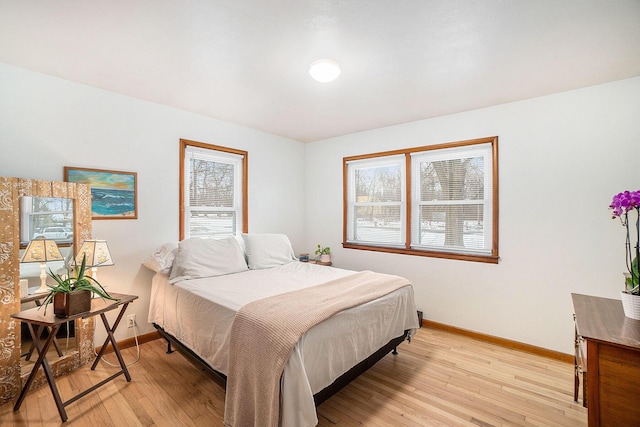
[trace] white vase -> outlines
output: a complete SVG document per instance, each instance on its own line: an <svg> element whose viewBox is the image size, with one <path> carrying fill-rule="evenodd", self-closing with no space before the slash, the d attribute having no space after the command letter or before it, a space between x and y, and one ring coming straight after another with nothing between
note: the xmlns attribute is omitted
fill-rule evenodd
<svg viewBox="0 0 640 427"><path fill-rule="evenodd" d="M320 257L320 262L327 263L331 262L331 256L327 254L322 254Z"/></svg>
<svg viewBox="0 0 640 427"><path fill-rule="evenodd" d="M621 291L621 298L624 312L625 316L633 319L640 320L640 295L631 294Z"/></svg>

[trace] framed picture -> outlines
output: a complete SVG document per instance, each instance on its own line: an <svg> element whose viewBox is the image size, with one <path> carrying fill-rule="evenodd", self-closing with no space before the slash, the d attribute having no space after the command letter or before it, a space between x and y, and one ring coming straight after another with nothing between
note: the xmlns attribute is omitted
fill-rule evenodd
<svg viewBox="0 0 640 427"><path fill-rule="evenodd" d="M137 174L133 172L79 168L65 166L64 171L64 181L86 183L91 185L92 220L111 219L137 219Z"/></svg>

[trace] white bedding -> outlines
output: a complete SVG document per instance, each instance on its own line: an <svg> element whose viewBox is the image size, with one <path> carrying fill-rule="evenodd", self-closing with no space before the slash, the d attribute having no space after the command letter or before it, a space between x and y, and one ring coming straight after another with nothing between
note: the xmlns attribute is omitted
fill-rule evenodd
<svg viewBox="0 0 640 427"><path fill-rule="evenodd" d="M215 277L180 281L171 286L166 275L158 273L153 278L149 316L149 321L157 324L192 350L216 370L227 375L229 333L236 311L249 302L270 296L323 283L355 273L351 271L294 261L274 268L255 270ZM282 414L281 425L285 427L314 426L317 420L313 395L330 384L338 377L408 328L412 334L418 324L412 287L405 287L384 297L341 313L314 327L302 336L290 357L282 378Z"/></svg>

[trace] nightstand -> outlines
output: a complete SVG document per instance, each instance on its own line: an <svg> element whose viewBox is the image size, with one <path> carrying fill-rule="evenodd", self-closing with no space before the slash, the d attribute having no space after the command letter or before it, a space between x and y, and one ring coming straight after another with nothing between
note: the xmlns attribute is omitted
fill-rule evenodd
<svg viewBox="0 0 640 427"><path fill-rule="evenodd" d="M38 370L42 366L57 407L60 417L64 423L68 418L64 407L74 402L85 395L119 376L124 373L127 382L132 381L113 334L117 328L129 304L139 296L111 293L112 297L116 298L115 301L98 298L92 299L92 306L89 312L82 313L64 318L55 317L52 309L45 315L43 310L36 308L25 310L11 315L11 317L27 323L36 348L38 352L38 358L14 406L14 411L19 410ZM120 365L121 370L95 385L80 393L65 402L62 401L56 385L55 380L47 359L47 352L62 324L75 319L92 317L99 315L107 333L107 337L91 367L91 371L95 369L110 341ZM50 333L43 345L40 339L40 334L36 332L39 326L50 328ZM109 325L108 320L105 313L120 307L119 313L113 325Z"/></svg>
<svg viewBox="0 0 640 427"><path fill-rule="evenodd" d="M45 299L48 294L49 293L35 293L31 294L31 292L28 296L20 298L20 302L21 304L34 301L39 307L41 300ZM31 288L34 289L38 289L36 288Z"/></svg>
<svg viewBox="0 0 640 427"><path fill-rule="evenodd" d="M312 264L314 264L324 266L332 266L332 262L324 262L313 260L309 260L308 262Z"/></svg>
<svg viewBox="0 0 640 427"><path fill-rule="evenodd" d="M47 297L48 293L34 293L24 297L20 298L20 303L22 304L30 302L35 302L36 306L39 307L41 306L41 302ZM41 338L43 333L45 330L49 333L51 332L50 328L44 325L37 325L35 331L39 338ZM21 353L20 357L25 357L25 360L29 361L33 352L35 348L35 342L33 342L27 352ZM59 357L63 357L63 353L60 348L56 337L54 335L53 340L53 344L57 353ZM39 288L31 288L34 290Z"/></svg>

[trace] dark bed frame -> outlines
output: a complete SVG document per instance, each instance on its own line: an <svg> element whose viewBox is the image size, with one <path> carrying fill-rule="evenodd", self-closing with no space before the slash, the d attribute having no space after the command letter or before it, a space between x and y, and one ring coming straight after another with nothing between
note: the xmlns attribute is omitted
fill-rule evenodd
<svg viewBox="0 0 640 427"><path fill-rule="evenodd" d="M357 364L338 378L331 384L314 395L315 406L319 405L340 390L390 352L397 356L397 346L406 339L411 339L408 335L409 330L405 330L404 334L391 340L385 345L364 360ZM157 324L153 322L153 325L167 342L167 354L173 353L172 344L174 344L180 351L198 364L205 370L221 380L226 387L226 376L212 368L204 360Z"/></svg>

